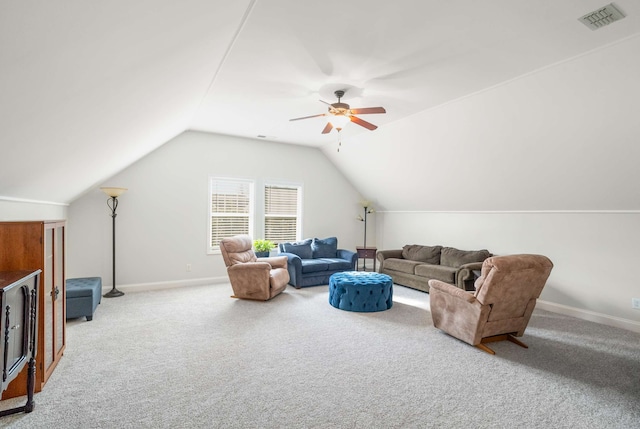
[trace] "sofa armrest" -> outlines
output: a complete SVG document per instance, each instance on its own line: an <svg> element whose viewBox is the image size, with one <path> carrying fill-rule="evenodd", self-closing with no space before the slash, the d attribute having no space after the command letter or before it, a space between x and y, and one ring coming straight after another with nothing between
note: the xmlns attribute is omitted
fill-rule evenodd
<svg viewBox="0 0 640 429"><path fill-rule="evenodd" d="M349 261L351 266L351 270L355 270L358 258L357 253L349 250L343 249L338 249L337 252L337 257L341 259L343 259Z"/></svg>
<svg viewBox="0 0 640 429"><path fill-rule="evenodd" d="M384 267L384 260L388 258L402 258L402 249L392 249L390 250L381 250L377 251L376 257L378 260L380 265L379 270L381 273Z"/></svg>
<svg viewBox="0 0 640 429"><path fill-rule="evenodd" d="M284 256L273 256L271 257L257 258L258 263L259 262L266 262L270 264L272 268L285 268L286 270L288 263L288 258Z"/></svg>
<svg viewBox="0 0 640 429"><path fill-rule="evenodd" d="M289 284L299 289L302 285L302 262L301 258L297 255L292 253L282 252L279 255L287 258L287 269L290 277Z"/></svg>
<svg viewBox="0 0 640 429"><path fill-rule="evenodd" d="M456 286L463 290L474 290L475 275L473 273L474 270L481 270L483 262L474 262L461 265L456 273Z"/></svg>

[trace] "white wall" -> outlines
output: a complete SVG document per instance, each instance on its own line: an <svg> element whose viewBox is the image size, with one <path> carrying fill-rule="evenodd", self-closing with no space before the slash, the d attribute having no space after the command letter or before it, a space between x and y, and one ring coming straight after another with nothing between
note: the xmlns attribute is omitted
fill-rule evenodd
<svg viewBox="0 0 640 429"><path fill-rule="evenodd" d="M303 237L317 237L338 236L339 247L354 248L361 240L362 224L355 219L361 209L357 202L362 198L319 149L190 131L182 134L101 185L125 187L129 190L120 197L116 220L117 254L117 284L126 288L157 283L181 284L208 279L228 278L221 255L207 255L208 201L208 177L212 176L281 180L303 184ZM111 285L111 216L106 204L107 197L97 188L72 203L69 208L67 270L68 277L101 276L104 284ZM186 264L191 264L192 272L186 272Z"/></svg>
<svg viewBox="0 0 640 429"><path fill-rule="evenodd" d="M0 221L27 221L34 220L38 221L45 220L57 220L66 219L67 215L67 205L63 204L40 202L33 202L19 201L11 199L4 199L0 196Z"/></svg>
<svg viewBox="0 0 640 429"><path fill-rule="evenodd" d="M533 213L424 213L378 213L377 222L379 248L389 249L400 248L406 244L443 245L467 250L486 249L497 255L524 253L536 253L548 256L555 266L540 299L544 301L596 313L600 318L591 317L592 320L628 327L631 325L616 323L616 318L637 322L636 330L640 331L640 311L631 309L631 297L640 298L640 279L635 274L640 254L638 247L640 240L640 213L621 212L617 213ZM608 315L611 320L600 320Z"/></svg>
<svg viewBox="0 0 640 429"><path fill-rule="evenodd" d="M548 255L555 265L542 300L590 314L629 321L632 328L640 331L640 310L631 310L631 297L640 298L640 281L635 274L640 257L640 172L638 102L640 98L640 37L636 36L596 51L538 71L506 83L344 141L339 154L330 147L323 148L326 154L362 193L378 202L377 229L378 248L396 248L406 244L440 244L466 249L486 248L496 254L537 252Z"/></svg>

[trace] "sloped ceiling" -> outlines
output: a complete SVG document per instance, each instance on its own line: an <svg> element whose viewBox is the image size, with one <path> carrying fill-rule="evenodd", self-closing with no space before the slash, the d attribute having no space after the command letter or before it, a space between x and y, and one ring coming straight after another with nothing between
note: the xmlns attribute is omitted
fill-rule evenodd
<svg viewBox="0 0 640 429"><path fill-rule="evenodd" d="M403 0L392 2L358 0L311 2L288 0L185 1L127 0L93 2L55 0L43 2L1 1L0 5L0 197L67 203L185 130L190 129L327 148L337 144L337 133L322 135L323 117L290 123L290 118L323 113L327 107L318 100L334 102L333 91L346 88L344 100L353 107L384 106L389 113L362 118L381 126L373 133L350 123L343 131L341 139L357 141L403 123L423 120L419 113L611 44L640 34L640 1L622 0L615 3L627 16L623 20L593 32L576 19L605 4L600 1L460 0L447 1ZM366 191L366 170L358 169L357 162L347 152L343 158L332 157L340 169L363 172L351 179ZM411 158L400 142L395 142L393 154ZM388 208L405 206L390 197Z"/></svg>

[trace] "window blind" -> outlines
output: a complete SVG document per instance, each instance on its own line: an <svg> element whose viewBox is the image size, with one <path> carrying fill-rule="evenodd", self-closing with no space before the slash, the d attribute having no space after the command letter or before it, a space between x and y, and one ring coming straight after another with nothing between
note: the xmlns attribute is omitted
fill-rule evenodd
<svg viewBox="0 0 640 429"><path fill-rule="evenodd" d="M300 188L295 186L265 185L265 216L264 221L265 239L270 240L277 243L297 240L299 233L300 203L299 198L300 192Z"/></svg>
<svg viewBox="0 0 640 429"><path fill-rule="evenodd" d="M210 244L212 248L218 248L222 239L228 237L241 234L250 234L250 220L252 201L252 183L248 181L235 180L229 179L211 179L211 225Z"/></svg>

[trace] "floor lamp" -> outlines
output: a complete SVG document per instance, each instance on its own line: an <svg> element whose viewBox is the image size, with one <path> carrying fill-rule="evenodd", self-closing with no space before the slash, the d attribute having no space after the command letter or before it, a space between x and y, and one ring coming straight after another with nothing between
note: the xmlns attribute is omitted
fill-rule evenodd
<svg viewBox="0 0 640 429"><path fill-rule="evenodd" d="M373 208L371 208L372 203L369 201L361 201L360 203L364 210L364 219L362 216L358 216L358 220L363 221L364 223L364 238L363 247L366 251L367 247L366 243L367 229L367 215L374 212ZM366 256L363 261L363 268L366 272Z"/></svg>
<svg viewBox="0 0 640 429"><path fill-rule="evenodd" d="M112 273L113 285L111 291L110 291L102 296L109 298L122 296L124 293L116 289L116 215L117 217L116 211L118 204L118 197L124 193L128 188L104 187L99 188L107 195L110 197L107 201L107 206L111 209L112 225Z"/></svg>

